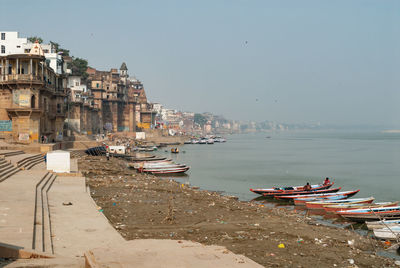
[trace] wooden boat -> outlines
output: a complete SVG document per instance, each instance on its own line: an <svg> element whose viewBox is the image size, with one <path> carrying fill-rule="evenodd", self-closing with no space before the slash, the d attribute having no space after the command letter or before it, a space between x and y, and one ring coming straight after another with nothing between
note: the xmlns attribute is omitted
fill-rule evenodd
<svg viewBox="0 0 400 268"><path fill-rule="evenodd" d="M135 169L143 169L145 168L150 169L169 168L177 168L184 167L187 165L181 164L177 164L170 162L172 163L169 163L157 165L135 164L129 164L129 166Z"/></svg>
<svg viewBox="0 0 400 268"><path fill-rule="evenodd" d="M299 191L292 193L294 192L283 192L279 193L269 194L264 193L263 195L268 197L272 197L271 196L277 199L288 200L292 200L301 196L308 196L308 197L312 196L316 196L319 194L335 193L341 190L341 187L338 188L330 189L317 190L311 191Z"/></svg>
<svg viewBox="0 0 400 268"><path fill-rule="evenodd" d="M305 206L306 202L318 201L335 200L342 200L348 198L346 195L342 195L339 193L330 193L326 194L322 194L306 196L301 196L301 195L294 199L293 200L294 204L298 206Z"/></svg>
<svg viewBox="0 0 400 268"><path fill-rule="evenodd" d="M96 156L105 155L107 151L107 150L105 146L98 146L96 147L87 148L89 149L85 150L85 153L89 155Z"/></svg>
<svg viewBox="0 0 400 268"><path fill-rule="evenodd" d="M342 210L357 209L367 208L372 207L384 207L397 206L398 204L397 200L396 202L381 202L370 204L343 204L327 205L323 207L326 212L334 212Z"/></svg>
<svg viewBox="0 0 400 268"><path fill-rule="evenodd" d="M371 220L390 219L400 219L400 206L395 206L391 207L384 207L372 208L354 209L348 210L338 211L335 213L346 219L357 222L363 222Z"/></svg>
<svg viewBox="0 0 400 268"><path fill-rule="evenodd" d="M373 230L375 237L382 239L391 240L396 240L400 238L400 224L398 225L387 228L383 228L375 229Z"/></svg>
<svg viewBox="0 0 400 268"><path fill-rule="evenodd" d="M171 148L171 153L179 153L179 149L177 148Z"/></svg>
<svg viewBox="0 0 400 268"><path fill-rule="evenodd" d="M142 172L156 174L168 174L183 173L187 171L191 167L186 166L185 167L179 168L161 168L157 169L149 168L144 168Z"/></svg>
<svg viewBox="0 0 400 268"><path fill-rule="evenodd" d="M291 194L295 194L296 192L300 192L304 191L304 186L286 186L284 187L279 187L260 189L251 189L249 190L255 193L261 195L265 194L282 193L290 192ZM332 181L332 183L324 185L323 184L319 184L311 185L311 191L312 191L328 189L334 184Z"/></svg>
<svg viewBox="0 0 400 268"><path fill-rule="evenodd" d="M143 157L145 158L138 158L132 157L128 159L133 162L150 162L155 161L166 160L166 157L157 157L149 158Z"/></svg>
<svg viewBox="0 0 400 268"><path fill-rule="evenodd" d="M375 229L391 227L396 226L400 224L400 219L396 219L398 220L390 220L372 221L367 221L366 224L368 229L371 230Z"/></svg>
<svg viewBox="0 0 400 268"><path fill-rule="evenodd" d="M330 200L316 201L306 202L305 204L308 209L323 209L323 207L327 205L338 204L368 204L373 202L374 201L374 197L370 197L366 198L358 198L339 200ZM343 195L347 197L349 195Z"/></svg>
<svg viewBox="0 0 400 268"><path fill-rule="evenodd" d="M316 194L295 196L281 197L284 199L293 199L295 205L306 205L307 202L311 202L315 201L316 202L320 201L337 200L341 200L346 199L358 193L361 190L356 190L352 191L347 191L330 193Z"/></svg>

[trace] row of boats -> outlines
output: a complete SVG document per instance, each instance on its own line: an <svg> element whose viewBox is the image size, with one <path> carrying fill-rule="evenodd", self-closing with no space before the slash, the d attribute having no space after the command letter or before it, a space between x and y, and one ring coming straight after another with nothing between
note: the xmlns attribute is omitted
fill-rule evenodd
<svg viewBox="0 0 400 268"><path fill-rule="evenodd" d="M207 144L222 143L226 142L226 139L221 137L217 137L219 136L215 137L203 137L199 139L192 139L184 142L184 144Z"/></svg>
<svg viewBox="0 0 400 268"><path fill-rule="evenodd" d="M174 163L171 159L167 159L163 157L157 157L153 156L153 157L138 159L131 161L128 166L135 169L141 173L147 173L163 175L164 174L179 174L184 173L190 169L190 167L184 164L180 164Z"/></svg>
<svg viewBox="0 0 400 268"><path fill-rule="evenodd" d="M292 202L297 206L303 206L308 209L318 209L323 210L327 213L334 213L350 221L366 223L367 227L373 231L376 237L384 239L400 239L400 207L397 202L382 202L374 203L374 197L358 198L350 198L358 193L361 190L345 191L341 191L341 187L336 188L332 188L333 182L312 185L306 191L304 186L298 186L280 187L261 189L249 189L254 193L259 194L267 198Z"/></svg>

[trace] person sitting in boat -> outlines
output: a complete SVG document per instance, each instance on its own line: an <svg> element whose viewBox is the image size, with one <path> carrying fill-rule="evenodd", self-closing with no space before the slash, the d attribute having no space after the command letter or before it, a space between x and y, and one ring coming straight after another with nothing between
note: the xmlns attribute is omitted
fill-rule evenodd
<svg viewBox="0 0 400 268"><path fill-rule="evenodd" d="M311 191L311 189L312 189L310 184L308 181L307 184L303 187L304 191Z"/></svg>
<svg viewBox="0 0 400 268"><path fill-rule="evenodd" d="M327 185L331 184L331 182L327 176L326 179L324 181L323 185Z"/></svg>

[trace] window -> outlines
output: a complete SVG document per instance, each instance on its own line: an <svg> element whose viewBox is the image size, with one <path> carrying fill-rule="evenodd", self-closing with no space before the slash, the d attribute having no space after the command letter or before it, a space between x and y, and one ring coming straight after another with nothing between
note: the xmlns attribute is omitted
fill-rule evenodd
<svg viewBox="0 0 400 268"><path fill-rule="evenodd" d="M1 53L4 54L5 52L5 47L3 44L1 47Z"/></svg>
<svg viewBox="0 0 400 268"><path fill-rule="evenodd" d="M79 86L79 82L76 81L75 84L75 86Z"/></svg>
<svg viewBox="0 0 400 268"><path fill-rule="evenodd" d="M59 102L57 105L57 113L61 113L61 105Z"/></svg>
<svg viewBox="0 0 400 268"><path fill-rule="evenodd" d="M21 46L17 46L17 48L21 48Z"/></svg>
<svg viewBox="0 0 400 268"><path fill-rule="evenodd" d="M96 86L96 88L99 88L99 83L97 83Z"/></svg>
<svg viewBox="0 0 400 268"><path fill-rule="evenodd" d="M5 40L5 33L1 33L1 40Z"/></svg>

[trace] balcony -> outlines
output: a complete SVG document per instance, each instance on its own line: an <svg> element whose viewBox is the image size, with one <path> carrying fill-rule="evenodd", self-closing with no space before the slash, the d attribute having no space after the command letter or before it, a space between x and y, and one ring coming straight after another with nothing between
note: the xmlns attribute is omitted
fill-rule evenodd
<svg viewBox="0 0 400 268"><path fill-rule="evenodd" d="M0 75L0 84L21 84L25 83L34 84L45 84L44 78L40 76L31 74L3 74L5 75Z"/></svg>

